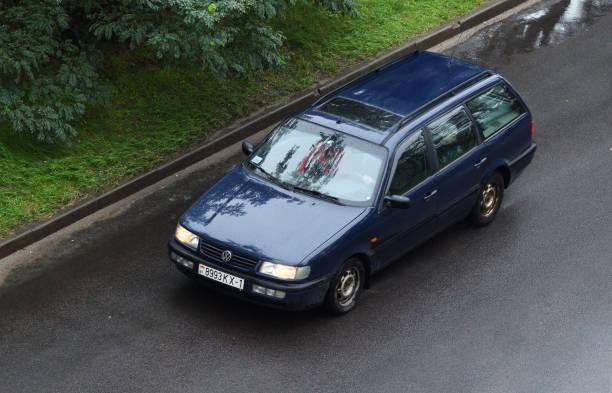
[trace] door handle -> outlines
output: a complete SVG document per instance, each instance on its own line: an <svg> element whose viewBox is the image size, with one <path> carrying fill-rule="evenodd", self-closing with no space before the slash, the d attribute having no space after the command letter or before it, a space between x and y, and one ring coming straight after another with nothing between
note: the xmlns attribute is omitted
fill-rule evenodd
<svg viewBox="0 0 612 393"><path fill-rule="evenodd" d="M486 163L487 158L488 157L484 157L473 165L475 166L473 167L479 168L485 161Z"/></svg>
<svg viewBox="0 0 612 393"><path fill-rule="evenodd" d="M424 199L426 201L428 201L436 195L438 191L437 189L434 190L425 194Z"/></svg>

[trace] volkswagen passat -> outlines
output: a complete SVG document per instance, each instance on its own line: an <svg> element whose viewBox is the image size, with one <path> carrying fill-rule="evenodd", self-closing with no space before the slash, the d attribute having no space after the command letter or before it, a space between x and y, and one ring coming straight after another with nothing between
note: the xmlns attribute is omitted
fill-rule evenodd
<svg viewBox="0 0 612 393"><path fill-rule="evenodd" d="M169 246L169 256L179 270L219 290L254 302L284 309L299 310L323 304L334 313L345 313L353 308L371 275L454 222L467 218L477 226L489 224L499 211L504 191L530 162L535 152L532 117L525 103L507 80L495 72L467 62L428 52L417 52L358 79L323 97L316 103L284 121L255 148L246 141L242 146L247 158L201 196L181 217Z"/></svg>

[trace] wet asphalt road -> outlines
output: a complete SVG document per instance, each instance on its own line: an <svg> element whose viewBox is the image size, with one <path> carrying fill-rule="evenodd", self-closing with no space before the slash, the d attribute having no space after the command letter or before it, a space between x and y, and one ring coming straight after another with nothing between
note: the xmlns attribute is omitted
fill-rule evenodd
<svg viewBox="0 0 612 393"><path fill-rule="evenodd" d="M337 319L317 310L296 314L275 312L236 301L199 287L178 273L166 259L166 243L181 212L219 175L239 160L239 156L150 195L120 215L97 223L61 242L56 250L13 272L0 289L0 392L62 391L236 391L575 392L612 392L612 1L571 1L546 1L483 31L449 53L499 70L513 82L534 111L539 148L531 166L507 192L502 211L492 225L478 231L462 223L448 229L375 277L372 288L365 293L357 309Z"/></svg>

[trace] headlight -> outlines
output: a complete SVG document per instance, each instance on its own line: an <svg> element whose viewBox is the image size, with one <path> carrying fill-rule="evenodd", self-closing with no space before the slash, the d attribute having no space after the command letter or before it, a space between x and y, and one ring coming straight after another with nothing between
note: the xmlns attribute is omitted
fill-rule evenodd
<svg viewBox="0 0 612 393"><path fill-rule="evenodd" d="M175 235L176 239L183 244L191 248L196 249L198 248L199 238L194 234L179 224L178 224L176 228Z"/></svg>
<svg viewBox="0 0 612 393"><path fill-rule="evenodd" d="M306 278L310 273L310 266L299 266L301 267L283 265L270 262L263 262L260 267L259 272L268 275L281 279L288 280L297 280Z"/></svg>

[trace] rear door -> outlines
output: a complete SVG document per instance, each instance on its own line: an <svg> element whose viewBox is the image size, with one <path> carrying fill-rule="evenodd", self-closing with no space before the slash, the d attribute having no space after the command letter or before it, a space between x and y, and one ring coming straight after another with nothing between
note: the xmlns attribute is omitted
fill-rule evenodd
<svg viewBox="0 0 612 393"><path fill-rule="evenodd" d="M482 153L478 145L479 141L476 128L470 116L465 107L461 105L453 109L430 123L427 128L430 134L437 168L436 181L439 195L436 199L436 213L439 219L439 225L443 227L457 220L464 218L476 202L483 171L483 165L487 159Z"/></svg>
<svg viewBox="0 0 612 393"><path fill-rule="evenodd" d="M501 82L487 89L468 101L465 106L471 113L480 131L480 136L483 141L482 149L484 156L488 158L486 165L491 171L501 165L510 164L526 150L531 144L531 118L528 112L512 90L505 83Z"/></svg>

